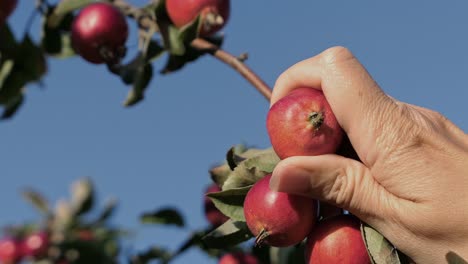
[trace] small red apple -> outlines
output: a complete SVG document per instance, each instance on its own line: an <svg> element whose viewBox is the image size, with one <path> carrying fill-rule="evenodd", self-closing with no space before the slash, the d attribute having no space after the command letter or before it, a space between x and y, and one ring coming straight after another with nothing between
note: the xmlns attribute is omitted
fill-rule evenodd
<svg viewBox="0 0 468 264"><path fill-rule="evenodd" d="M0 241L0 263L5 264L12 264L19 263L22 257L21 251L21 247L20 243L17 239L11 238L5 238L1 240Z"/></svg>
<svg viewBox="0 0 468 264"><path fill-rule="evenodd" d="M98 2L89 5L82 9L78 16L74 20L72 25L71 36L72 45L76 52L89 62L97 64L104 63L116 63L124 56L125 50L125 45L128 35L128 26L125 18L119 9L108 3Z"/></svg>
<svg viewBox="0 0 468 264"><path fill-rule="evenodd" d="M208 36L213 34L220 30L228 21L230 14L230 0L166 0L166 10L171 20L176 27L181 27L186 25L193 21L201 13L202 25L200 33L201 36Z"/></svg>
<svg viewBox="0 0 468 264"><path fill-rule="evenodd" d="M229 218L219 211L216 207L211 199L206 196L206 194L214 192L218 192L222 190L221 189L217 184L212 184L205 190L204 203L204 211L206 219L209 221L212 226L217 227L225 222L230 219Z"/></svg>
<svg viewBox="0 0 468 264"><path fill-rule="evenodd" d="M24 256L28 256L33 258L36 259L45 256L49 247L49 234L46 232L36 232L38 233L34 233L30 234L23 239L22 244L22 252Z"/></svg>
<svg viewBox="0 0 468 264"><path fill-rule="evenodd" d="M315 228L308 237L305 252L307 263L312 264L371 264L370 259L360 231L360 220L354 216L350 215L339 215L319 221Z"/></svg>
<svg viewBox="0 0 468 264"><path fill-rule="evenodd" d="M260 244L264 243L276 247L285 247L297 244L304 240L314 227L317 216L317 202L304 196L300 196L271 190L269 186L269 182L271 178L271 173L254 184L245 197L244 206L244 213L248 227L254 236L256 236L256 243Z"/></svg>
<svg viewBox="0 0 468 264"><path fill-rule="evenodd" d="M258 259L254 256L250 254L240 252L236 252L234 253L228 253L222 256L219 260L218 264L259 264L259 263Z"/></svg>
<svg viewBox="0 0 468 264"><path fill-rule="evenodd" d="M77 232L77 238L82 241L93 241L95 238L95 236L92 230L86 229L82 229Z"/></svg>
<svg viewBox="0 0 468 264"><path fill-rule="evenodd" d="M273 149L281 159L293 156L308 156L334 153L339 146L343 137L343 132L322 91L311 88L297 88L275 103L270 109L267 116L267 129Z"/></svg>
<svg viewBox="0 0 468 264"><path fill-rule="evenodd" d="M0 3L0 28L4 24L6 20L11 14L13 12L17 5L18 0L1 0Z"/></svg>

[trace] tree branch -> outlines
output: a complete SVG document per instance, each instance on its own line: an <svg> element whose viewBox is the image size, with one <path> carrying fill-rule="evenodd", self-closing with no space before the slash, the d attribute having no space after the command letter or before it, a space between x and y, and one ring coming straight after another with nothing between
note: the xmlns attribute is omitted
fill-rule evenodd
<svg viewBox="0 0 468 264"><path fill-rule="evenodd" d="M238 73L250 83L269 101L271 97L272 89L251 69L243 62L243 60L223 50L219 47L201 38L197 38L191 43L191 47L201 51L205 51L222 62L228 65L238 72ZM111 0L112 3L118 7L128 16L136 20L141 29L157 28L157 22L143 10L133 6L124 0Z"/></svg>

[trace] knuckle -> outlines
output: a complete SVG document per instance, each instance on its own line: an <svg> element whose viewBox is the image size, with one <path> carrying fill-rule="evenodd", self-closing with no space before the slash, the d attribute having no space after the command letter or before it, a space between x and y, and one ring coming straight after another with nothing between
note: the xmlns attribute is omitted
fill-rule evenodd
<svg viewBox="0 0 468 264"><path fill-rule="evenodd" d="M321 56L323 60L326 64L336 65L346 61L351 60L355 58L351 51L347 48L342 46L335 46L330 48L329 48L322 52Z"/></svg>
<svg viewBox="0 0 468 264"><path fill-rule="evenodd" d="M362 181L363 176L359 169L354 167L346 167L337 169L336 174L335 180L331 189L330 194L337 205L343 208L349 208L353 202L353 198L355 197L356 186L358 186L360 181Z"/></svg>

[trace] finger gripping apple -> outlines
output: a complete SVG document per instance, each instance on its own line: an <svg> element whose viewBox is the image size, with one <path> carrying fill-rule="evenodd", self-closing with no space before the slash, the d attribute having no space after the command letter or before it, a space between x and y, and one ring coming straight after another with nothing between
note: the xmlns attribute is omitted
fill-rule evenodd
<svg viewBox="0 0 468 264"><path fill-rule="evenodd" d="M309 156L335 153L343 138L343 132L333 112L322 91L311 88L297 88L275 103L270 109L267 116L267 129L273 149L281 159L293 156Z"/></svg>

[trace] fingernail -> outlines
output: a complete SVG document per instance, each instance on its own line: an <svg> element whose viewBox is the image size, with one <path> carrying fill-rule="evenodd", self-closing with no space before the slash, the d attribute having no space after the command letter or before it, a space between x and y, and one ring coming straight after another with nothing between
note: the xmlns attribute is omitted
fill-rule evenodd
<svg viewBox="0 0 468 264"><path fill-rule="evenodd" d="M288 167L287 171L282 169L275 170L272 175L270 182L270 188L275 191L291 193L298 194L309 194L310 190L310 181L311 173L303 169L299 168L294 168Z"/></svg>

